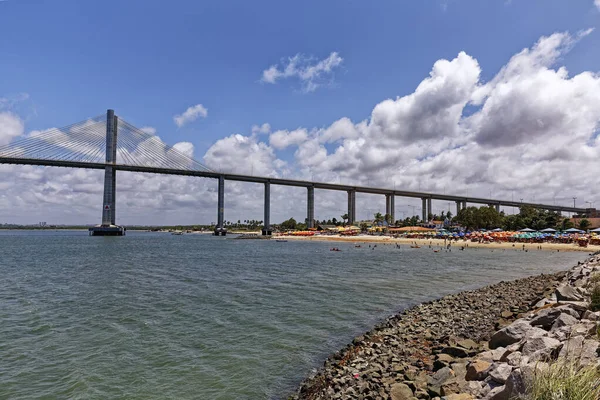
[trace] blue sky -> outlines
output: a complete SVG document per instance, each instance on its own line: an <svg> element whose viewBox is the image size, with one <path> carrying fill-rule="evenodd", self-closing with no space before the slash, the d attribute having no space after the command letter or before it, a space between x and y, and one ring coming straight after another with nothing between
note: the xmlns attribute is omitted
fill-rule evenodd
<svg viewBox="0 0 600 400"><path fill-rule="evenodd" d="M591 1L580 0L496 1L372 1L344 0L291 2L273 1L129 1L9 0L0 3L0 88L3 96L29 93L30 101L20 106L29 128L36 129L66 125L103 112L110 107L138 126L154 126L165 141L172 144L182 140L194 143L200 155L217 139L233 133L247 133L252 125L268 122L276 129L293 129L300 126L323 127L344 116L357 120L366 119L376 102L412 92L438 58L453 58L461 50L477 58L483 68L482 75L485 80L493 76L512 54L530 45L540 37L558 31L575 31L598 26L600 18ZM308 94L302 93L297 82L287 81L277 85L259 83L262 71L283 58L300 53L323 59L336 50L345 61L335 72L333 85ZM564 63L574 73L600 63L600 35L594 34L578 45ZM208 117L177 130L171 118L197 102L209 109Z"/></svg>
<svg viewBox="0 0 600 400"><path fill-rule="evenodd" d="M596 178L571 182L573 154L565 155L561 134L581 138L580 154L595 158L599 114L595 91L600 63L600 10L593 0L468 0L378 1L340 0L291 2L285 1L142 1L0 0L0 139L2 135L2 111L17 133L63 126L104 113L107 107L138 127L152 127L167 144L186 142L194 145L194 157L244 173L259 173L342 182L399 185L412 189L501 196L544 200L579 194L580 198L596 199ZM509 177L493 172L499 169L481 165L480 171L450 171L447 160L454 157L471 166L486 160L487 165L518 163ZM298 75L335 54L339 61L315 80L319 87L310 91ZM281 73L295 55L301 55L296 73L266 83L262 73L274 65ZM525 48L530 70L499 74ZM173 118L200 103L204 112L178 126ZM49 177L41 178L18 190L37 198L35 187L49 184ZM186 204L181 198L154 205L157 210L177 210ZM271 127L259 136L252 135L252 127L268 123ZM301 203L289 205L299 217L305 208ZM551 173L543 165L550 158L558 169ZM539 60L534 58L537 41L544 43ZM447 84L429 84L430 73ZM402 126L414 127L415 136L401 131ZM342 120L347 122L335 134L332 127ZM516 97L502 97L507 86ZM544 100L556 96L557 102L545 104ZM525 155L523 146L538 152ZM416 97L419 108L409 109ZM452 61L449 65L435 64L440 60ZM574 107L557 118L570 103ZM220 157L229 150L235 157ZM534 185L541 173L545 181ZM82 210L79 217L95 214ZM397 153L386 154L391 145ZM502 126L497 133L489 126ZM65 186L51 190L72 190ZM569 71L563 77L560 67Z"/></svg>

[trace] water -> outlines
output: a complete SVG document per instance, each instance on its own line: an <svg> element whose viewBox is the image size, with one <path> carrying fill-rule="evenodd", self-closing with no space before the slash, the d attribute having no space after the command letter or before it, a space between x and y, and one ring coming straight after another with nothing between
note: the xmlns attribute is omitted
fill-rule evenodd
<svg viewBox="0 0 600 400"><path fill-rule="evenodd" d="M87 232L0 232L0 399L34 398L137 399L255 399L280 398L293 391L300 381L330 354L387 316L408 306L468 288L529 275L565 269L586 257L585 253L567 253L475 250L433 253L429 248L413 249L379 245L375 250L343 243L336 244L343 252L330 252L331 243L236 240L199 235L176 236L133 232L122 238L87 237Z"/></svg>

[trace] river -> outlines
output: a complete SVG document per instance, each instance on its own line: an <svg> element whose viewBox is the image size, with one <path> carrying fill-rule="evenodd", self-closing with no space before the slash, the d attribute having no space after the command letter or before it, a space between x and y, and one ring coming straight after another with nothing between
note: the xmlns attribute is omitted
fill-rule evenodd
<svg viewBox="0 0 600 400"><path fill-rule="evenodd" d="M286 243L263 240L238 240L200 235L173 236L168 234L133 232L122 238L89 237L85 231L0 231L0 399L50 398L121 399L277 399L291 393L305 376L329 355L389 315L415 304L462 290L525 276L565 269L586 258L586 253L475 249L435 253L429 248L413 249L380 244L372 250L367 243L356 249L351 243L336 243L342 252L329 252L332 243L291 241Z"/></svg>

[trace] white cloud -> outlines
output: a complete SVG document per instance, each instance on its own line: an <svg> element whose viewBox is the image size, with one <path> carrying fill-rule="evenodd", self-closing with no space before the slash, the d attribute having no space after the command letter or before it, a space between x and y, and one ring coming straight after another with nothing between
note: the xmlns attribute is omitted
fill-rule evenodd
<svg viewBox="0 0 600 400"><path fill-rule="evenodd" d="M140 128L140 130L146 133L155 136L157 131L156 128L148 126Z"/></svg>
<svg viewBox="0 0 600 400"><path fill-rule="evenodd" d="M306 129L297 129L292 131L282 130L277 131L271 134L269 138L269 142L271 146L278 150L284 149L292 145L298 145L304 142L308 137L308 133Z"/></svg>
<svg viewBox="0 0 600 400"><path fill-rule="evenodd" d="M596 7L600 10L600 0L595 0L594 3Z"/></svg>
<svg viewBox="0 0 600 400"><path fill-rule="evenodd" d="M23 134L24 130L24 124L22 120L15 114L11 112L6 111L4 112L0 112L0 145L5 145L11 142L15 138Z"/></svg>
<svg viewBox="0 0 600 400"><path fill-rule="evenodd" d="M586 201L600 201L600 176L594 166L600 157L600 74L584 71L573 76L559 63L586 32L574 35L558 33L542 38L531 47L517 53L487 82L481 82L481 67L475 58L463 52L450 60L438 60L413 92L375 104L367 120L355 122L345 116L324 127L303 127L272 132L269 124L253 126L247 135L233 134L217 141L204 153L204 163L213 170L267 176L272 176L463 195L500 198L572 205L572 196L577 196L580 206ZM102 176L101 172L0 165L0 222L16 218L26 221L39 217L32 210L72 222L97 222L102 193ZM126 173L118 172L118 220L122 223L208 223L216 219L216 184L215 180ZM262 218L262 185L226 181L226 220ZM306 211L306 189L272 186L273 222L292 216L303 221ZM317 191L316 214L319 219L342 215L345 209L345 193ZM384 207L383 196L357 194L358 218L367 218ZM419 213L420 199L397 198L397 218ZM190 156L194 150L190 143L179 143L174 147ZM434 212L449 208L454 212L454 204L434 201ZM296 146L293 159L285 161L282 154L291 146Z"/></svg>
<svg viewBox="0 0 600 400"><path fill-rule="evenodd" d="M173 117L175 123L179 128L190 122L195 121L198 117L206 118L208 114L207 110L202 104L198 104L188 108L184 113L177 115Z"/></svg>
<svg viewBox="0 0 600 400"><path fill-rule="evenodd" d="M252 126L252 134L266 134L270 133L271 129L271 127L269 123L265 123L259 126L257 125Z"/></svg>
<svg viewBox="0 0 600 400"><path fill-rule="evenodd" d="M336 52L332 52L329 56L324 59L318 61L311 57L307 57L300 54L288 58L287 61L282 62L281 68L277 65L273 65L263 71L261 81L265 83L275 84L278 80L282 79L295 77L301 82L303 91L308 92L315 91L318 87L322 85L326 77L331 77L335 68L339 67L343 63L343 58Z"/></svg>

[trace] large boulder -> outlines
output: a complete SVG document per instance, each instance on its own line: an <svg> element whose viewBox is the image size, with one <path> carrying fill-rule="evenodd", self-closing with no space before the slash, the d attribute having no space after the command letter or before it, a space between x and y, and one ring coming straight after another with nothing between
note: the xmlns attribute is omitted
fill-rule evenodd
<svg viewBox="0 0 600 400"><path fill-rule="evenodd" d="M466 380L470 381L477 380L484 380L492 364L486 361L478 359L468 364L467 371L465 376Z"/></svg>
<svg viewBox="0 0 600 400"><path fill-rule="evenodd" d="M501 363L496 365L493 369L490 370L489 374L490 378L499 383L504 384L510 375L513 369L509 364Z"/></svg>
<svg viewBox="0 0 600 400"><path fill-rule="evenodd" d="M555 291L556 297L558 301L583 301L583 296L577 291L576 291L574 287L564 284L557 287Z"/></svg>
<svg viewBox="0 0 600 400"><path fill-rule="evenodd" d="M556 339L548 337L534 337L525 341L521 350L522 354L525 356L531 356L535 353L537 359L544 358L540 356L546 356L550 358L554 350L561 346L561 342Z"/></svg>
<svg viewBox="0 0 600 400"><path fill-rule="evenodd" d="M544 309L537 313L537 315L531 320L530 324L533 326L540 326L544 329L549 330L553 325L556 320L563 314L569 315L573 318L579 318L579 314L571 308L564 308L550 308Z"/></svg>
<svg viewBox="0 0 600 400"><path fill-rule="evenodd" d="M411 400L415 399L413 392L407 384L401 383L396 383L391 386L390 396L392 400Z"/></svg>
<svg viewBox="0 0 600 400"><path fill-rule="evenodd" d="M490 339L489 344L490 349L495 349L499 347L506 347L512 344L519 342L532 327L527 320L520 319L516 321L510 325L497 331Z"/></svg>

